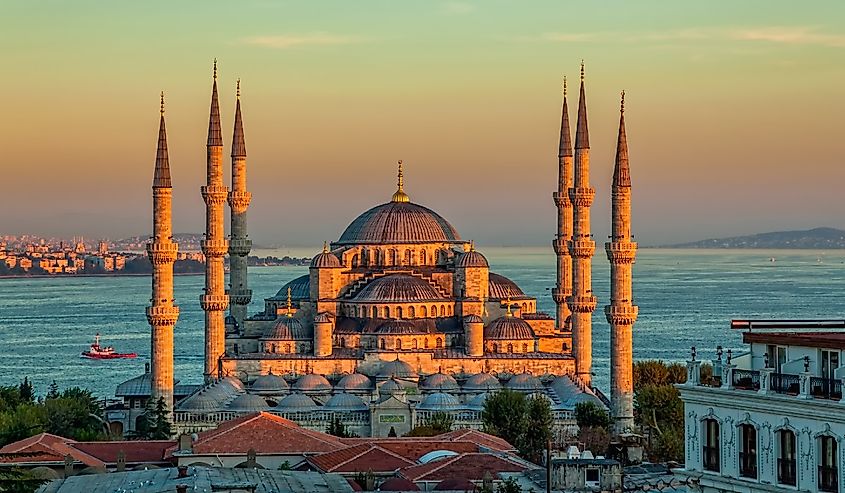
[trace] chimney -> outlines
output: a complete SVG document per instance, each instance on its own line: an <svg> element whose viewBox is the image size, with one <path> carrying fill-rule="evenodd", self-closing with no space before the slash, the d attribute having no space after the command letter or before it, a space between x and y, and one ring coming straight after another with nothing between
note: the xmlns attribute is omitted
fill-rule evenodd
<svg viewBox="0 0 845 493"><path fill-rule="evenodd" d="M73 470L74 458L70 454L66 454L64 458L64 475L66 478L71 476L73 474Z"/></svg>
<svg viewBox="0 0 845 493"><path fill-rule="evenodd" d="M126 459L126 455L124 451L125 450L119 450L117 455L116 468L117 472L121 472L125 471Z"/></svg>
<svg viewBox="0 0 845 493"><path fill-rule="evenodd" d="M147 362L145 364L145 373L150 373L150 364L151 363Z"/></svg>
<svg viewBox="0 0 845 493"><path fill-rule="evenodd" d="M180 484L176 486L176 492L179 493L187 493L188 489L188 485L186 484Z"/></svg>
<svg viewBox="0 0 845 493"><path fill-rule="evenodd" d="M179 447L179 451L188 452L192 452L192 441L193 441L191 436L187 434L183 434L179 436L178 443Z"/></svg>
<svg viewBox="0 0 845 493"><path fill-rule="evenodd" d="M188 477L188 467L183 465L177 467L177 478L184 478Z"/></svg>

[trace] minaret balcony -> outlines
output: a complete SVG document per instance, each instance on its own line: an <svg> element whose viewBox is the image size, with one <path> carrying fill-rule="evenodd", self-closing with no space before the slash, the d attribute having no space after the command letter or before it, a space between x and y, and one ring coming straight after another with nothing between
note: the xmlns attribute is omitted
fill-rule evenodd
<svg viewBox="0 0 845 493"><path fill-rule="evenodd" d="M200 296L200 300L201 306L204 311L223 311L227 309L229 304L229 295L210 295L206 294Z"/></svg>
<svg viewBox="0 0 845 493"><path fill-rule="evenodd" d="M552 288L552 297L556 304L565 303L568 297L571 296L571 290L565 290L556 288Z"/></svg>
<svg viewBox="0 0 845 493"><path fill-rule="evenodd" d="M231 238L229 241L228 253L231 255L244 256L248 255L251 250L252 244L251 240L246 238Z"/></svg>
<svg viewBox="0 0 845 493"><path fill-rule="evenodd" d="M228 202L230 206L235 213L242 213L246 211L251 201L251 193L247 191L231 191L228 195Z"/></svg>
<svg viewBox="0 0 845 493"><path fill-rule="evenodd" d="M207 186L202 186L201 189L202 196L207 205L221 205L226 202L228 193L227 186L209 185Z"/></svg>
<svg viewBox="0 0 845 493"><path fill-rule="evenodd" d="M223 257L228 251L228 241L224 239L216 240L210 240L206 239L201 241L201 247L202 251L206 257Z"/></svg>
<svg viewBox="0 0 845 493"><path fill-rule="evenodd" d="M633 325L637 318L638 314L638 307L633 305L614 305L612 304L605 307L605 314L608 321L611 325Z"/></svg>
<svg viewBox="0 0 845 493"><path fill-rule="evenodd" d="M626 241L613 241L605 243L605 249L607 254L608 260L612 263L622 264L633 263L635 259L636 253L638 246L636 242Z"/></svg>
<svg viewBox="0 0 845 493"><path fill-rule="evenodd" d="M252 289L240 289L238 290L231 290L228 292L229 300L231 304L240 305L247 305L251 302L252 296Z"/></svg>
<svg viewBox="0 0 845 493"><path fill-rule="evenodd" d="M552 245L554 250L557 255L565 255L569 254L568 245L568 239L562 237L558 237L552 240Z"/></svg>
<svg viewBox="0 0 845 493"><path fill-rule="evenodd" d="M572 240L568 242L569 252L572 257L579 258L589 258L593 256L595 251L595 243L593 240L585 239L579 240Z"/></svg>
<svg viewBox="0 0 845 493"><path fill-rule="evenodd" d="M595 194L595 189L592 187L577 187L573 188L570 188L568 193L571 201L576 207L590 207L593 202Z"/></svg>
<svg viewBox="0 0 845 493"><path fill-rule="evenodd" d="M147 254L152 264L157 265L172 263L176 261L178 249L178 244L169 240L158 240L146 244L146 248Z"/></svg>
<svg viewBox="0 0 845 493"><path fill-rule="evenodd" d="M172 306L150 306L146 308L146 314L149 324L155 327L172 326L176 324L179 314L179 307L170 305Z"/></svg>
<svg viewBox="0 0 845 493"><path fill-rule="evenodd" d="M594 296L589 295L585 296L572 296L567 299L567 303L571 311L577 313L592 313L596 308L598 299Z"/></svg>
<svg viewBox="0 0 845 493"><path fill-rule="evenodd" d="M558 192L553 192L553 199L557 208L568 208L572 206L572 203L569 196L566 192L562 193Z"/></svg>

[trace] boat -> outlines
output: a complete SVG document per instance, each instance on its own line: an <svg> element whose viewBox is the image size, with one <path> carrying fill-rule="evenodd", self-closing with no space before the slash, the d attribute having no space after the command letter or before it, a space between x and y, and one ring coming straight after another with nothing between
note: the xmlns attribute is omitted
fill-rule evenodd
<svg viewBox="0 0 845 493"><path fill-rule="evenodd" d="M117 353L112 346L101 346L99 342L100 335L98 332L95 336L95 340L88 351L83 351L80 356L91 359L111 359L134 358L138 357L136 353Z"/></svg>

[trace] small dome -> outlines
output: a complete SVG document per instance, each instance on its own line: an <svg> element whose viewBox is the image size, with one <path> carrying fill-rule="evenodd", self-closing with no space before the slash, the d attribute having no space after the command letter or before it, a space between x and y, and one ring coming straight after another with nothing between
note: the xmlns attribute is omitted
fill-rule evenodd
<svg viewBox="0 0 845 493"><path fill-rule="evenodd" d="M484 330L484 340L534 340L534 331L529 324L520 318L507 315L490 322Z"/></svg>
<svg viewBox="0 0 845 493"><path fill-rule="evenodd" d="M305 330L302 324L297 318L290 316L283 316L278 318L272 327L264 331L261 339L268 340L298 340L311 339Z"/></svg>
<svg viewBox="0 0 845 493"><path fill-rule="evenodd" d="M326 323L331 323L331 316L326 312L321 312L315 316L314 321L315 324Z"/></svg>
<svg viewBox="0 0 845 493"><path fill-rule="evenodd" d="M458 391L460 388L455 379L450 375L440 372L429 376L425 379L422 385L422 388L428 390L434 390L444 392L449 392Z"/></svg>
<svg viewBox="0 0 845 493"><path fill-rule="evenodd" d="M250 387L253 391L261 393L277 393L287 391L290 387L283 377L272 374L262 375L258 376Z"/></svg>
<svg viewBox="0 0 845 493"><path fill-rule="evenodd" d="M229 399L217 392L213 392L208 389L203 389L186 398L176 406L181 410L200 411L215 411L220 410L225 406L225 402Z"/></svg>
<svg viewBox="0 0 845 493"><path fill-rule="evenodd" d="M522 299L528 298L517 284L504 276L490 272L488 277L489 297L490 300Z"/></svg>
<svg viewBox="0 0 845 493"><path fill-rule="evenodd" d="M327 392L332 390L332 386L328 380L322 375L312 373L304 375L295 382L292 388L295 390L307 392Z"/></svg>
<svg viewBox="0 0 845 493"><path fill-rule="evenodd" d="M444 242L456 242L460 240L457 231L442 217L430 209L410 202L401 201L391 202L376 206L361 214L349 225L335 244L340 245L379 244L396 244Z"/></svg>
<svg viewBox="0 0 845 493"><path fill-rule="evenodd" d="M501 388L501 383L495 375L488 373L479 373L472 376L464 383L463 388L466 391L494 391Z"/></svg>
<svg viewBox="0 0 845 493"><path fill-rule="evenodd" d="M370 301L384 303L390 302L395 303L402 303L426 301L447 301L446 297L438 292L432 284L422 278L404 274L394 274L372 279L352 300L359 302L365 302Z"/></svg>
<svg viewBox="0 0 845 493"><path fill-rule="evenodd" d="M452 410L461 407L461 404L458 398L450 394L440 392L436 392L428 395L417 407L417 409L424 410Z"/></svg>
<svg viewBox="0 0 845 493"><path fill-rule="evenodd" d="M383 482L379 487L379 491L394 491L399 492L420 491L419 487L414 483L405 478L393 477Z"/></svg>
<svg viewBox="0 0 845 493"><path fill-rule="evenodd" d="M506 387L513 390L524 391L537 391L545 389L539 379L529 373L522 373L514 376L506 383Z"/></svg>
<svg viewBox="0 0 845 493"><path fill-rule="evenodd" d="M315 268L337 268L341 267L341 263L337 256L336 256L324 248L324 251L314 256L311 262L310 267Z"/></svg>
<svg viewBox="0 0 845 493"><path fill-rule="evenodd" d="M306 395L298 393L294 393L287 396L277 403L276 408L286 410L290 409L297 410L312 409L318 406L313 399Z"/></svg>
<svg viewBox="0 0 845 493"><path fill-rule="evenodd" d="M375 330L376 334L386 335L390 334L395 335L401 335L424 334L428 333L423 328L419 327L413 322L406 320L391 320L384 323Z"/></svg>
<svg viewBox="0 0 845 493"><path fill-rule="evenodd" d="M460 268L488 268L489 266L487 259L480 253L471 248L471 250L463 253L458 256L455 261L455 267Z"/></svg>
<svg viewBox="0 0 845 493"><path fill-rule="evenodd" d="M368 376L358 373L352 373L342 377L336 386L336 390L344 392L367 392L373 389L373 383Z"/></svg>
<svg viewBox="0 0 845 493"><path fill-rule="evenodd" d="M257 395L253 394L245 393L232 400L227 407L227 410L245 412L255 412L266 411L269 407L264 399Z"/></svg>
<svg viewBox="0 0 845 493"><path fill-rule="evenodd" d="M324 408L329 409L347 411L365 411L369 409L368 405L358 396L343 392L345 393L339 393L334 395L325 403Z"/></svg>
<svg viewBox="0 0 845 493"><path fill-rule="evenodd" d="M417 372L406 362L397 359L383 363L378 373L378 376L383 377L392 377L406 379L414 379L418 378Z"/></svg>
<svg viewBox="0 0 845 493"><path fill-rule="evenodd" d="M394 379L390 379L379 387L379 393L382 395L392 395L406 392L404 388L400 383Z"/></svg>
<svg viewBox="0 0 845 493"><path fill-rule="evenodd" d="M467 407L474 409L482 409L487 399L491 394L487 392L485 392L475 396L467 402Z"/></svg>
<svg viewBox="0 0 845 493"><path fill-rule="evenodd" d="M483 323L483 319L479 316L474 314L466 315L463 319L463 323L467 324L476 323Z"/></svg>

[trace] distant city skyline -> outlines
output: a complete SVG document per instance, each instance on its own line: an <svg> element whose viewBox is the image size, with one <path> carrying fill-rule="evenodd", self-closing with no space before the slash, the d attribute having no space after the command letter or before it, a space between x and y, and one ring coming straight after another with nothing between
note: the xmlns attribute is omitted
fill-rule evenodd
<svg viewBox="0 0 845 493"><path fill-rule="evenodd" d="M6 77L0 79L0 96L6 117L0 120L0 141L5 151L2 233L121 238L150 232L149 208L160 90L166 93L171 167L174 187L174 231L202 232L204 207L199 191L205 172L205 138L212 58L218 57L225 153L228 157L237 77L241 79L246 142L249 154L250 236L257 245L313 246L336 239L352 219L375 202L387 202L395 189L395 161L405 161L406 189L412 201L437 210L465 237L484 245L549 245L555 229L555 209L550 195L556 186L561 77L576 81L579 61L585 59L591 130L593 183L598 193L592 212L595 238L602 243L609 232L609 196L620 90L626 90L626 115L633 181L633 232L643 246L764 232L828 226L842 228L840 185L845 178L839 134L845 102L840 93L845 79L845 4L824 1L810 9L798 9L793 2L715 2L677 5L655 2L586 4L545 1L522 3L495 0L486 2L232 3L153 2L141 8L90 1L7 4L0 28Z"/></svg>

